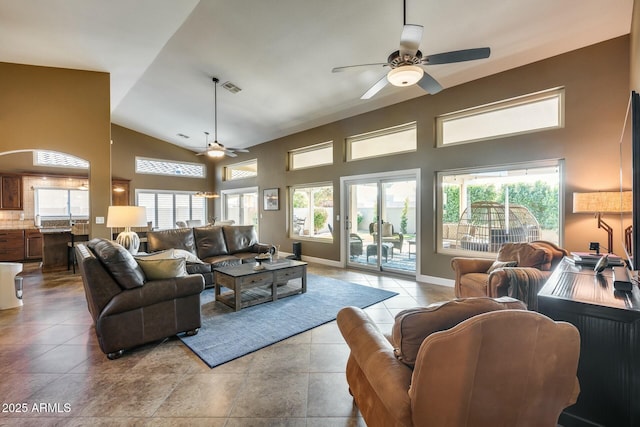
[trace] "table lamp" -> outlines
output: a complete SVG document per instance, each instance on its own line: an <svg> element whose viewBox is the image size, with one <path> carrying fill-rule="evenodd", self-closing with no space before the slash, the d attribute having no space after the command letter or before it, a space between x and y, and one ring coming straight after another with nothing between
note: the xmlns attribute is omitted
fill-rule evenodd
<svg viewBox="0 0 640 427"><path fill-rule="evenodd" d="M616 191L606 192L601 192L573 193L573 213L595 213L598 220L598 228L602 228L606 231L608 236L607 243L607 249L609 253L613 252L613 228L603 221L601 217L603 213L632 213L632 191Z"/></svg>
<svg viewBox="0 0 640 427"><path fill-rule="evenodd" d="M112 228L119 228L124 227L124 230L116 237L116 242L123 246L133 255L137 254L140 246L140 240L136 232L132 231L131 227L147 227L146 211L146 207L136 206L109 206L107 218L107 227Z"/></svg>

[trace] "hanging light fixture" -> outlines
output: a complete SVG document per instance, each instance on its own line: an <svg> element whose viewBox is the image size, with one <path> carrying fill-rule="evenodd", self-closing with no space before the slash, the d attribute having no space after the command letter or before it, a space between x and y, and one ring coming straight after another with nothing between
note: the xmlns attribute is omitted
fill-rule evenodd
<svg viewBox="0 0 640 427"><path fill-rule="evenodd" d="M219 78L213 77L212 79L214 83L214 141L213 145L216 147L220 147L220 144L218 143L217 136L218 127L217 122L217 86L219 82ZM208 149L207 154L208 157L217 158L223 157L225 153L224 153L223 149L217 150L219 149ZM207 145L209 147L208 142Z"/></svg>

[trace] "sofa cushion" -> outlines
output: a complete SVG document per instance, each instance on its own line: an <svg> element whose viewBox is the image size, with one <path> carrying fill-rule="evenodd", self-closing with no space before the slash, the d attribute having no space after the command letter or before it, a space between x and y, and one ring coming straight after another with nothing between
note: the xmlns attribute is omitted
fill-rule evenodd
<svg viewBox="0 0 640 427"><path fill-rule="evenodd" d="M392 331L391 341L397 358L410 367L414 366L420 347L425 338L435 332L442 331L453 327L459 323L478 314L491 311L510 309L519 309L526 310L526 305L520 301L509 297L495 298L481 297L483 298L465 298L402 311L396 315Z"/></svg>
<svg viewBox="0 0 640 427"><path fill-rule="evenodd" d="M209 226L207 227L198 227L193 229L194 236L196 244L198 258L203 260L209 257L220 255L224 255L228 253L227 247L221 226Z"/></svg>
<svg viewBox="0 0 640 427"><path fill-rule="evenodd" d="M147 280L156 280L167 279L185 276L187 275L186 266L186 262L184 258L158 259L150 259L140 258L136 260L144 272Z"/></svg>
<svg viewBox="0 0 640 427"><path fill-rule="evenodd" d="M145 276L143 271L136 261L132 254L127 251L124 247L115 242L105 239L97 238L90 241L87 245L104 266L117 283L124 289L131 289L143 286L145 282Z"/></svg>
<svg viewBox="0 0 640 427"><path fill-rule="evenodd" d="M537 247L529 243L506 243L500 249L497 258L498 261L516 261L519 267L532 267L544 271L548 271L551 267L552 255L550 251L542 247Z"/></svg>
<svg viewBox="0 0 640 427"><path fill-rule="evenodd" d="M255 227L251 225L245 226L224 226L222 227L227 248L229 254L232 254L249 250L258 242L257 233ZM205 258L201 257L199 258L203 259Z"/></svg>
<svg viewBox="0 0 640 427"><path fill-rule="evenodd" d="M173 229L150 231L147 232L147 252L156 252L174 248L177 249L182 249L196 255L196 247L192 229L188 228L181 228L177 229Z"/></svg>

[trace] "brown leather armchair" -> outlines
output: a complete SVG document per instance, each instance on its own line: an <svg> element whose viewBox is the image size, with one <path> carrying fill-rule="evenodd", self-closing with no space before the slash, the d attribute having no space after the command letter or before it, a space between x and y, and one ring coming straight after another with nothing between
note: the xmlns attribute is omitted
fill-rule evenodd
<svg viewBox="0 0 640 427"><path fill-rule="evenodd" d="M82 277L88 308L94 321L95 332L101 349L111 360L120 357L126 349L175 335L182 332L192 335L196 334L201 325L200 294L204 288L204 278L198 274L177 277L148 280L141 268L129 252L116 243L105 239L94 239L86 244L82 243L75 246L78 264ZM184 259L176 260L184 263Z"/></svg>
<svg viewBox="0 0 640 427"><path fill-rule="evenodd" d="M522 303L518 310L487 298L471 298L401 313L396 318L392 340L388 340L364 311L353 306L341 309L337 318L338 326L351 351L347 363L346 374L350 392L368 427L411 426L514 426L522 427L555 426L562 410L576 402L580 390L576 374L580 348L580 338L577 329L569 323L555 322L542 314L524 310ZM398 353L412 354L412 364L404 363ZM404 329L405 336L396 337L396 329Z"/></svg>
<svg viewBox="0 0 640 427"><path fill-rule="evenodd" d="M496 259L454 257L451 261L451 266L455 273L455 294L457 298L486 296L493 297L512 296L525 302L530 309L537 309L537 294L540 288L544 284L563 257L568 255L568 251L550 242L544 241L535 241L528 243L506 243L500 249ZM500 265L509 261L515 265ZM489 271L492 266L496 268Z"/></svg>

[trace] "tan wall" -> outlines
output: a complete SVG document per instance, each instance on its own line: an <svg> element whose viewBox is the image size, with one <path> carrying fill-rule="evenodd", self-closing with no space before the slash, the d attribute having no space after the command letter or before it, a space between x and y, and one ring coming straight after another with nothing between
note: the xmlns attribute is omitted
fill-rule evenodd
<svg viewBox="0 0 640 427"><path fill-rule="evenodd" d="M223 159L221 165L251 158L258 158L259 178L236 183L222 182L220 168L216 175L218 189L258 185L260 189L278 187L282 195L281 209L277 211L262 211L261 236L262 241L281 244L283 250L290 250L292 240L285 237L287 219L286 188L296 184L332 181L334 185L334 212L338 215L340 196L339 177L395 170L421 168L421 249L420 272L424 275L453 278L448 256L435 254L434 179L436 172L450 169L549 159L565 159L564 215L565 219L564 246L570 250L587 250L589 241L606 242L606 236L590 215L572 215L571 197L574 191L616 189L619 185L619 141L628 100L629 65L629 37L626 36L445 90L435 96L429 95L296 134L251 148L251 153L235 159ZM566 126L561 129L443 148L434 148L434 119L436 115L559 86L566 88ZM343 159L342 147L345 137L416 120L418 128L418 152L347 163ZM285 172L287 150L328 141L334 140L334 165L293 172ZM303 241L303 255L339 261L339 227L334 223L336 240L331 244ZM626 167L625 184L630 189L630 173ZM617 233L619 228L614 219L610 221ZM616 233L616 252L621 249Z"/></svg>
<svg viewBox="0 0 640 427"><path fill-rule="evenodd" d="M135 156L194 163L204 163L207 167L209 176L213 176L215 166L211 163L207 164L207 157L196 156L194 152L184 149L163 141L117 125L112 125L112 171L114 179L123 179L130 180L130 203L134 205L135 189L149 189L203 191L213 191L213 178L205 179L151 175L135 174Z"/></svg>
<svg viewBox="0 0 640 427"><path fill-rule="evenodd" d="M1 138L0 153L18 150L48 149L74 155L90 162L90 188L91 194L90 211L93 223L92 232L94 236L109 236L105 225L95 224L95 217L106 217L110 199L110 82L108 73L92 72L4 63L0 63L0 131Z"/></svg>
<svg viewBox="0 0 640 427"><path fill-rule="evenodd" d="M640 92L640 0L634 0L631 30L631 45L630 49L631 61L631 77L630 81L631 89Z"/></svg>

